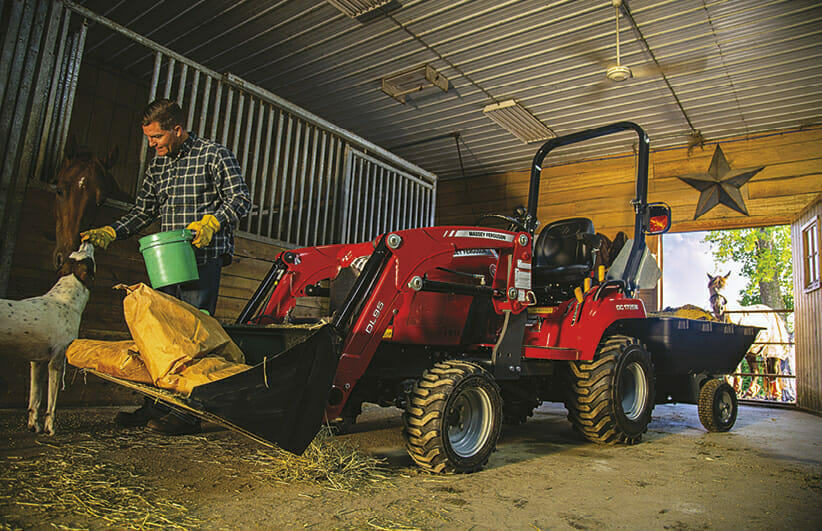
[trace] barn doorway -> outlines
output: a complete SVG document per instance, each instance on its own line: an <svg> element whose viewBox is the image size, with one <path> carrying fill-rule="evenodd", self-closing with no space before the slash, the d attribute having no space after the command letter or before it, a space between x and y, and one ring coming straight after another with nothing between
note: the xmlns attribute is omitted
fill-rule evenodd
<svg viewBox="0 0 822 531"><path fill-rule="evenodd" d="M756 326L785 327L754 344L747 359L742 361L735 374L729 376L741 399L774 403L796 404L793 296L792 253L790 226L769 227L665 234L662 240L664 263L660 299L662 308L677 308L687 305L693 305L712 313L708 283L708 275L728 277L723 294L728 300L727 316L733 321ZM775 323L774 319L782 320L782 325Z"/></svg>

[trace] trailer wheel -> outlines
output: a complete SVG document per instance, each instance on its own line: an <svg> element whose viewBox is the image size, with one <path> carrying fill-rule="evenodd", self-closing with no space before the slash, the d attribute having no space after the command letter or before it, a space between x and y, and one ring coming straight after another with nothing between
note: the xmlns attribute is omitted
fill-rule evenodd
<svg viewBox="0 0 822 531"><path fill-rule="evenodd" d="M568 417L575 429L590 441L608 444L634 444L639 442L651 419L655 396L653 366L650 355L641 343L635 338L618 335L603 338L592 361L569 362L567 393L565 404L568 411Z"/></svg>
<svg viewBox="0 0 822 531"><path fill-rule="evenodd" d="M435 364L433 368L426 370L415 384L404 415L405 432L408 453L419 466L434 472L452 472L465 473L480 470L486 463L495 446L501 430L502 404L499 389L489 374L476 364L455 360Z"/></svg>
<svg viewBox="0 0 822 531"><path fill-rule="evenodd" d="M698 401L698 410L700 421L709 432L728 432L734 424L738 413L738 403L735 390L726 382L720 379L713 379L706 382L700 390Z"/></svg>

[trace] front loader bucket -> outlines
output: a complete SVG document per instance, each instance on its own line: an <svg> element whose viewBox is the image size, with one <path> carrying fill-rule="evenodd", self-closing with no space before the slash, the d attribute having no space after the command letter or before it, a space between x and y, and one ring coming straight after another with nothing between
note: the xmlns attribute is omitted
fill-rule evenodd
<svg viewBox="0 0 822 531"><path fill-rule="evenodd" d="M188 397L162 389L117 378L93 371L101 377L135 389L177 409L192 413L203 419L242 433L261 442L276 443L279 447L299 455L305 450L321 427L328 396L335 375L338 359L338 336L330 324L319 326L272 326L228 325L224 328L245 354L247 363L254 364L252 368L224 379L194 387Z"/></svg>

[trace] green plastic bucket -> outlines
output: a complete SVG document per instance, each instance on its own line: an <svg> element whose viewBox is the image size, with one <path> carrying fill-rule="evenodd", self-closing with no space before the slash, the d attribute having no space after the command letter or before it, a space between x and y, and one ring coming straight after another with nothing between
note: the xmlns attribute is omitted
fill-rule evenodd
<svg viewBox="0 0 822 531"><path fill-rule="evenodd" d="M143 257L152 287L157 289L168 285L191 281L199 279L194 250L191 244L194 236L193 232L187 228L153 234L139 239L140 251Z"/></svg>

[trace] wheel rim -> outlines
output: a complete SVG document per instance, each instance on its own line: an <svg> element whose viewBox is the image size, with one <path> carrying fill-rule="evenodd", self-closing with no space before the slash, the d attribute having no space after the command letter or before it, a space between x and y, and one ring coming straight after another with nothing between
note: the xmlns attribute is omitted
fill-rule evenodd
<svg viewBox="0 0 822 531"><path fill-rule="evenodd" d="M464 458L473 456L482 448L490 435L492 428L492 410L490 397L483 389L473 388L460 393L456 398L448 412L447 431L450 444L454 452L459 456Z"/></svg>
<svg viewBox="0 0 822 531"><path fill-rule="evenodd" d="M622 399L621 402L623 411L627 418L632 421L637 420L642 414L645 408L647 398L647 384L645 374L640 364L634 362L627 366L623 372L621 378Z"/></svg>
<svg viewBox="0 0 822 531"><path fill-rule="evenodd" d="M727 391L723 391L718 398L717 403L717 412L719 421L724 424L726 424L731 420L733 409L733 404L731 396Z"/></svg>

